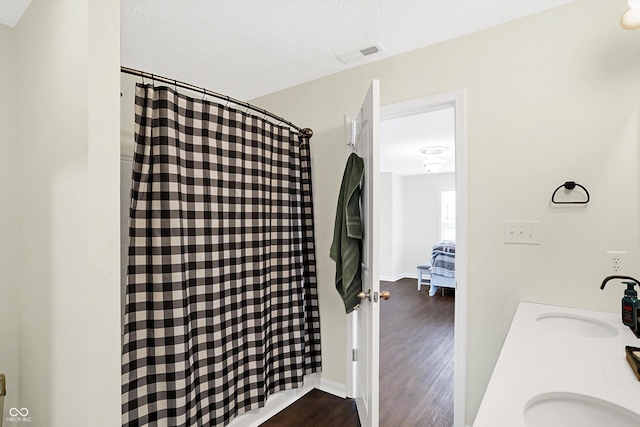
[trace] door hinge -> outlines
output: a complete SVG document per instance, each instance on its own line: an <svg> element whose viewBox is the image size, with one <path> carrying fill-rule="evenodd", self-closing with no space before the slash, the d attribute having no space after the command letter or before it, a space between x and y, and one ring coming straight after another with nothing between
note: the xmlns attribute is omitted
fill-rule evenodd
<svg viewBox="0 0 640 427"><path fill-rule="evenodd" d="M358 360L358 353L357 349L352 349L352 361L354 361L354 362Z"/></svg>

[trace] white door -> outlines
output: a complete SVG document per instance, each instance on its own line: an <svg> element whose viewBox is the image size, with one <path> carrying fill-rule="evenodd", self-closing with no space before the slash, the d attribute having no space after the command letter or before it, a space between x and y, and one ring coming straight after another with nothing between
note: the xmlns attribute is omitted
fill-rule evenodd
<svg viewBox="0 0 640 427"><path fill-rule="evenodd" d="M363 293L368 293L369 298L363 298L355 316L357 341L356 381L355 398L362 427L379 427L379 311L380 293L378 264L379 250L379 234L378 199L377 193L379 178L379 125L380 111L379 80L373 80L357 118L351 123L355 130L352 134L355 141L354 151L364 159L364 175L362 187L363 249L362 280Z"/></svg>

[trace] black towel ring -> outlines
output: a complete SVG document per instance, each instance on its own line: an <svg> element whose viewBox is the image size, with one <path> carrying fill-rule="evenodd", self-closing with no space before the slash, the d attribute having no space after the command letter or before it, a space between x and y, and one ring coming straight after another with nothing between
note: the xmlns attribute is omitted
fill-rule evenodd
<svg viewBox="0 0 640 427"><path fill-rule="evenodd" d="M590 200L590 196L588 190L583 186L573 181L568 181L554 190L552 197L552 203L557 204L587 204ZM587 198L586 201L559 201L561 202L555 200L556 193L563 187L568 190L572 190L576 187L580 187L585 193Z"/></svg>

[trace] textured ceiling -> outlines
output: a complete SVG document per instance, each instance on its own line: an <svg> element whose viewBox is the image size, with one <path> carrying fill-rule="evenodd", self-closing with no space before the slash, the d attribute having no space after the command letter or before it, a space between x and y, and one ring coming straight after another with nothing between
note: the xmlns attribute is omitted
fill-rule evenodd
<svg viewBox="0 0 640 427"><path fill-rule="evenodd" d="M426 158L420 151L423 147L442 146L447 147L449 151L438 157L447 161L440 173L455 172L455 115L453 106L442 109L381 121L380 126L380 172L392 172L403 176L427 174L426 169L422 166Z"/></svg>
<svg viewBox="0 0 640 427"><path fill-rule="evenodd" d="M248 100L367 63L468 34L567 3L571 0L243 0L121 0L121 65L186 82L243 100ZM421 149L432 144L450 146L443 172L452 172L454 167L454 136L453 109L439 111L386 121L381 124L381 170L405 175L425 174ZM338 58L338 54L372 45L377 42L384 48L384 52L347 64Z"/></svg>
<svg viewBox="0 0 640 427"><path fill-rule="evenodd" d="M121 61L122 65L186 82L240 99L247 100L370 62L471 33L572 1L567 0L246 0L121 0ZM385 52L346 65L336 55L350 50L364 47L379 41Z"/></svg>
<svg viewBox="0 0 640 427"><path fill-rule="evenodd" d="M243 100L248 100L350 68L478 31L573 1L569 0L121 0L121 65L182 81ZM454 160L454 143L452 109L385 121L381 125L381 170L407 175L425 173L420 148L431 145L446 145L450 147L444 171L452 171ZM0 0L0 23L14 27L31 0ZM336 55L379 43L386 51L346 64Z"/></svg>
<svg viewBox="0 0 640 427"><path fill-rule="evenodd" d="M0 24L3 24L13 28L18 22L24 12L27 8L31 2L31 0L0 0Z"/></svg>

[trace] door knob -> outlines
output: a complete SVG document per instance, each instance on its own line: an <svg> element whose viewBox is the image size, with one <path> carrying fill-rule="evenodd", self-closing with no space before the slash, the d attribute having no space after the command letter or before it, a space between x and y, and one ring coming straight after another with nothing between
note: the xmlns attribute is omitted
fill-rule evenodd
<svg viewBox="0 0 640 427"><path fill-rule="evenodd" d="M371 292L369 289L366 293L361 291L357 295L358 298L362 300L367 299L370 301L372 300L371 296ZM390 292L386 291L382 291L379 295L381 299L387 300L391 298ZM374 296L374 302L378 302L378 295L377 292Z"/></svg>
<svg viewBox="0 0 640 427"><path fill-rule="evenodd" d="M362 292L362 291L357 294L357 297L362 300L367 299L370 301L371 301L371 292L369 289L366 293Z"/></svg>

